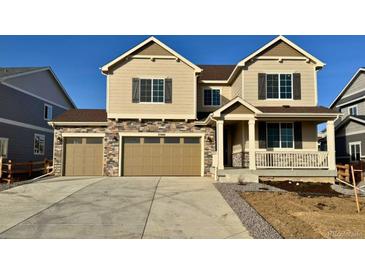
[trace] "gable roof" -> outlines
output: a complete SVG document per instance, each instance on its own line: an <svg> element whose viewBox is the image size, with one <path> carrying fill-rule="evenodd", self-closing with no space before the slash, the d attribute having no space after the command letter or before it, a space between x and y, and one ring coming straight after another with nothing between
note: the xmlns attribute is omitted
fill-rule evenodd
<svg viewBox="0 0 365 274"><path fill-rule="evenodd" d="M280 41L281 41L287 44L311 60L320 68L326 65L324 63L315 57L310 54L306 51L295 44L280 34L279 36L274 39L256 51L249 55L238 63L238 65L243 66L245 65L247 61L249 61L256 56L263 52L276 43Z"/></svg>
<svg viewBox="0 0 365 274"><path fill-rule="evenodd" d="M77 108L76 105L67 92L51 68L52 67L0 67L0 82L6 82L6 80L18 77L20 77L34 73L45 71L49 71L55 80L65 96L74 108Z"/></svg>
<svg viewBox="0 0 365 274"><path fill-rule="evenodd" d="M203 70L197 66L169 47L156 38L152 36L150 37L131 49L126 52L108 63L104 65L101 69L103 72L107 72L110 67L119 62L134 52L147 44L151 42L153 42L157 44L185 63L191 67L197 72L201 72Z"/></svg>
<svg viewBox="0 0 365 274"><path fill-rule="evenodd" d="M229 77L236 66L237 65L198 65L199 67L203 69L203 70L200 74L199 79L202 81L221 81L228 80Z"/></svg>
<svg viewBox="0 0 365 274"><path fill-rule="evenodd" d="M0 81L15 76L20 76L24 74L24 73L35 72L46 69L48 67L0 67Z"/></svg>
<svg viewBox="0 0 365 274"><path fill-rule="evenodd" d="M337 130L339 129L346 124L351 121L352 121L365 125L365 117L364 115L360 115L354 116L350 115L348 116L335 126L335 130Z"/></svg>
<svg viewBox="0 0 365 274"><path fill-rule="evenodd" d="M364 67L360 67L350 80L345 86L335 99L333 101L330 105L330 108L333 108L338 101L343 95L346 91L351 85L360 73L365 72L365 68Z"/></svg>
<svg viewBox="0 0 365 274"><path fill-rule="evenodd" d="M261 113L261 111L257 108L252 105L240 97L236 97L218 109L213 112L213 116L215 117L219 117L223 111L227 109L233 105L237 103L239 103L256 114L257 113Z"/></svg>

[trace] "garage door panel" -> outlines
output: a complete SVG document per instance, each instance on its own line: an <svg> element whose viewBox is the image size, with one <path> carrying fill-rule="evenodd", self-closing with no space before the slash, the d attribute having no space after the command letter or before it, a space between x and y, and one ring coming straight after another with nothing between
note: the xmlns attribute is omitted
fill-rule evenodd
<svg viewBox="0 0 365 274"><path fill-rule="evenodd" d="M181 137L168 137L164 138L156 137L141 137L138 142L130 143L132 142L131 137L125 137L123 144L123 154L122 158L123 164L123 175L128 176L200 176L201 168L201 149L200 138L194 137L185 138Z"/></svg>
<svg viewBox="0 0 365 274"><path fill-rule="evenodd" d="M102 138L65 138L65 151L64 174L67 176L99 176L103 174L103 149Z"/></svg>

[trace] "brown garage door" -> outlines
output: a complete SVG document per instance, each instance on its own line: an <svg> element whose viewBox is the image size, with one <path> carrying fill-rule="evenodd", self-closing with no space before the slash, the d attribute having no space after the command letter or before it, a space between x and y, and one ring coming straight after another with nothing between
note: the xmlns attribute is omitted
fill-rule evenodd
<svg viewBox="0 0 365 274"><path fill-rule="evenodd" d="M102 175L103 163L103 142L102 138L75 138L65 138L65 144L64 157L65 161L64 166L64 175L69 176L98 176Z"/></svg>
<svg viewBox="0 0 365 274"><path fill-rule="evenodd" d="M201 176L201 138L197 137L123 137L123 176Z"/></svg>

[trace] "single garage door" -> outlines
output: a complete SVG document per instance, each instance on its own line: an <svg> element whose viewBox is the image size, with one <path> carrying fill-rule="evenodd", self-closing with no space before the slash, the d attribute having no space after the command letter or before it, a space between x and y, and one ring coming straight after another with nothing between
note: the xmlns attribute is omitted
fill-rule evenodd
<svg viewBox="0 0 365 274"><path fill-rule="evenodd" d="M123 137L123 176L201 176L201 137Z"/></svg>
<svg viewBox="0 0 365 274"><path fill-rule="evenodd" d="M94 137L90 138L73 138L65 138L65 142L64 157L65 161L64 164L64 175L69 176L98 176L102 175L103 165L103 142L102 138L98 138Z"/></svg>

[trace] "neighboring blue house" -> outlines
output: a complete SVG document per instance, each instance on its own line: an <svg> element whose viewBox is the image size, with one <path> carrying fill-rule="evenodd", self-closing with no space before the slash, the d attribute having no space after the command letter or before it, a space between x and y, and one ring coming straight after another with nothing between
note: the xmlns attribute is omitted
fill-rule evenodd
<svg viewBox="0 0 365 274"><path fill-rule="evenodd" d="M37 161L45 159L52 159L53 155L53 129L48 125L48 121L69 109L76 108L75 104L68 95L66 91L59 81L50 67L40 67L10 68L0 67L0 154L3 158L17 162L30 161Z"/></svg>

